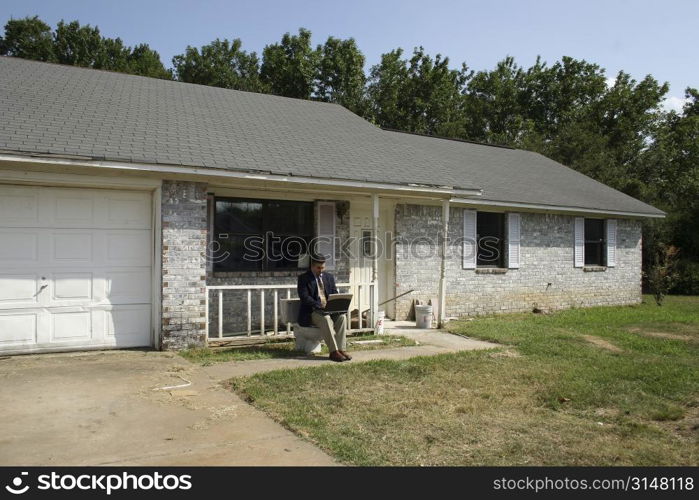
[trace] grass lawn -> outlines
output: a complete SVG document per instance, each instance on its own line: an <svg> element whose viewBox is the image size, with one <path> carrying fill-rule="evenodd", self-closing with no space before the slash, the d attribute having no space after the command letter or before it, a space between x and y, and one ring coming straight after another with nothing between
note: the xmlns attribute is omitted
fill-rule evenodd
<svg viewBox="0 0 699 500"><path fill-rule="evenodd" d="M268 343L254 346L215 348L199 348L180 351L180 355L193 362L199 363L205 366L218 362L254 360L276 358L290 358L304 356L306 354L295 350L295 345L293 341L272 341ZM378 336L371 334L361 334L347 338L348 352L360 350L369 350L416 345L413 340L400 336ZM327 356L328 352L327 347L323 343L320 356ZM356 344L357 341L378 341L378 343Z"/></svg>
<svg viewBox="0 0 699 500"><path fill-rule="evenodd" d="M230 381L234 390L292 430L314 442L346 464L367 465L698 465L699 457L699 297L668 297L661 308L647 295L642 305L568 310L548 315L514 314L450 323L451 331L504 344L500 349L415 358L404 361L376 361L270 372Z"/></svg>

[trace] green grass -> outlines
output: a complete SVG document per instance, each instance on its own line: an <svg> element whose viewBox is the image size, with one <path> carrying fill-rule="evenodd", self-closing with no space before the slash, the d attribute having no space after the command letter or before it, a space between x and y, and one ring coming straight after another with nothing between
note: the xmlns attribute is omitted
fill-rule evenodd
<svg viewBox="0 0 699 500"><path fill-rule="evenodd" d="M213 348L197 348L180 351L180 355L189 360L206 366L217 362L259 360L261 359L306 357L304 353L295 350L295 345L293 341L272 341L257 346ZM379 336L371 334L362 334L348 337L348 351L383 349L391 347L412 346L416 342L401 336L391 336L385 335ZM354 341L381 340L381 343L363 344L355 344ZM322 347L321 356L329 354L327 348L323 343Z"/></svg>
<svg viewBox="0 0 699 500"><path fill-rule="evenodd" d="M291 429L314 442L344 463L362 465L693 465L699 464L699 297L668 297L661 308L648 296L642 305L568 310L548 315L514 314L450 323L451 331L501 344L501 349L458 353L399 361L379 361L270 372L230 381L235 391Z"/></svg>

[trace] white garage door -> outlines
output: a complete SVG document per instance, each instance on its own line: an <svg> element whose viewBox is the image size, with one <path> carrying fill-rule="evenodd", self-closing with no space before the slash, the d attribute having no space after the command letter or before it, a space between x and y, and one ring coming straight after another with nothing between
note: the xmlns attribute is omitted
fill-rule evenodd
<svg viewBox="0 0 699 500"><path fill-rule="evenodd" d="M151 345L151 276L152 256L151 193L92 189L75 189L0 185L0 352L108 346L130 347Z"/></svg>

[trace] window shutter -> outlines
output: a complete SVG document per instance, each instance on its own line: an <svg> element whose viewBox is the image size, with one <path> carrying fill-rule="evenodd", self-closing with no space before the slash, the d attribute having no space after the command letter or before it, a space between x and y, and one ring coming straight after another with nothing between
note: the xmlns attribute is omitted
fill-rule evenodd
<svg viewBox="0 0 699 500"><path fill-rule="evenodd" d="M335 265L335 202L318 202L317 237L316 251L326 257L326 268L330 269L334 269Z"/></svg>
<svg viewBox="0 0 699 500"><path fill-rule="evenodd" d="M616 263L616 239L617 219L606 219L607 252L607 256L606 260L607 264L607 267L615 267Z"/></svg>
<svg viewBox="0 0 699 500"><path fill-rule="evenodd" d="M583 217L575 217L574 236L574 267L584 267L585 231L585 223Z"/></svg>
<svg viewBox="0 0 699 500"><path fill-rule="evenodd" d="M463 256L463 269L475 269L477 260L476 223L477 212L474 210L464 209L463 213L464 221L463 225L464 229Z"/></svg>
<svg viewBox="0 0 699 500"><path fill-rule="evenodd" d="M520 264L520 221L521 217L519 213L507 213L507 225L508 231L507 235L508 251L508 268L519 268Z"/></svg>

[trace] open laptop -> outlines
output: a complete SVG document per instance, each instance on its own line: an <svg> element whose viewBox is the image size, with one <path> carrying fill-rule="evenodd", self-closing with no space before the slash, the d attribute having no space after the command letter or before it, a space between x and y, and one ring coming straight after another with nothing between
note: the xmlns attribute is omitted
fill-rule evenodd
<svg viewBox="0 0 699 500"><path fill-rule="evenodd" d="M327 302L325 309L323 311L328 314L335 313L341 313L343 314L348 312L353 295L354 294L348 293L339 293L335 294L329 294Z"/></svg>

